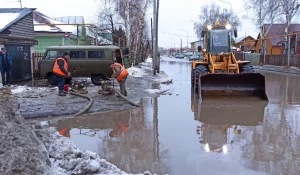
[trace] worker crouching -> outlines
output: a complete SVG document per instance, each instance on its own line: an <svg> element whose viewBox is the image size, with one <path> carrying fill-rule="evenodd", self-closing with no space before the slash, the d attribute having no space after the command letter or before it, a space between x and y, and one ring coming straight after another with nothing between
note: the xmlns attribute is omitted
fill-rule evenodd
<svg viewBox="0 0 300 175"><path fill-rule="evenodd" d="M67 88L66 79L70 79L71 77L70 71L69 73L68 70L68 66L69 68L68 61L68 60L70 57L68 52L64 52L62 56L57 58L55 61L54 67L53 68L53 72L56 76L56 80L58 87L59 91L58 95L61 96L66 96L66 95L68 92Z"/></svg>
<svg viewBox="0 0 300 175"><path fill-rule="evenodd" d="M113 62L109 63L110 68L112 68L113 72L113 74L111 80L112 80L116 79L120 85L120 90L122 95L127 96L127 91L125 85L126 80L128 75L128 71L126 70L124 66L118 63L114 63Z"/></svg>

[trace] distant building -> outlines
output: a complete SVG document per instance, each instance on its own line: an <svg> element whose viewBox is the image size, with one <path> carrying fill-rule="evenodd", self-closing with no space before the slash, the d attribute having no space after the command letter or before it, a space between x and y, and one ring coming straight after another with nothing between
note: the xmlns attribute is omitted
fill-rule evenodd
<svg viewBox="0 0 300 175"><path fill-rule="evenodd" d="M106 39L101 36L107 36L107 38L111 38L111 32L109 37L106 31L101 31L94 28L88 25L84 26L78 24L85 24L83 16L75 16L55 17L53 18L39 12L35 11L33 15L35 37L39 44L34 47L35 53L44 53L47 47L51 46L66 45L107 45L112 44L111 40Z"/></svg>
<svg viewBox="0 0 300 175"><path fill-rule="evenodd" d="M201 46L203 49L203 40L198 41L200 40L189 43L191 44L191 50L193 51L197 51L198 50L198 46Z"/></svg>
<svg viewBox="0 0 300 175"><path fill-rule="evenodd" d="M255 48L254 46L256 42L256 41L253 37L249 35L249 36L240 37L235 40L234 47L239 48L244 48L244 51L250 51L255 52Z"/></svg>
<svg viewBox="0 0 300 175"><path fill-rule="evenodd" d="M284 31L285 25L283 24L264 24L263 27L263 31L268 32L266 36L267 37L271 37L266 39L266 51L267 55L279 55L284 54L284 37L281 35L284 35ZM291 54L300 54L300 37L296 33L300 31L300 24L290 24L288 31L289 34L296 34L291 36ZM256 53L260 53L262 43L260 33L257 38L258 39L255 44Z"/></svg>
<svg viewBox="0 0 300 175"><path fill-rule="evenodd" d="M29 80L32 78L32 71L31 54L33 51L33 46L38 44L38 42L35 38L34 28L33 21L33 13L36 9L28 8L0 8L0 47L4 46L12 57L13 61L12 70L12 82L19 82Z"/></svg>

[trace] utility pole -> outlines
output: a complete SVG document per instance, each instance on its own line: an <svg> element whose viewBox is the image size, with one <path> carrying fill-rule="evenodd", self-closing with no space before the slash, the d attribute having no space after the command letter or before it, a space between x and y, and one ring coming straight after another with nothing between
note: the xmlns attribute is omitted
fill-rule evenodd
<svg viewBox="0 0 300 175"><path fill-rule="evenodd" d="M156 66L157 65L156 67L157 73L160 73L160 57L158 57L158 53L160 53L158 49L159 49L158 46L158 25L159 9L159 1L161 0L157 0L156 9L156 27L155 25L156 29L156 52L157 50L156 57L156 64L157 62Z"/></svg>
<svg viewBox="0 0 300 175"><path fill-rule="evenodd" d="M187 34L187 50L189 48L188 45L188 31L181 29L181 30L186 32Z"/></svg>
<svg viewBox="0 0 300 175"><path fill-rule="evenodd" d="M181 40L181 45L180 54L182 54L182 37Z"/></svg>
<svg viewBox="0 0 300 175"><path fill-rule="evenodd" d="M22 0L19 0L20 4L21 9L22 7Z"/></svg>
<svg viewBox="0 0 300 175"><path fill-rule="evenodd" d="M288 44L287 48L288 48L287 50L288 54L287 52L288 62L288 69L290 66L290 36L286 37L288 38Z"/></svg>
<svg viewBox="0 0 300 175"><path fill-rule="evenodd" d="M156 75L156 65L157 67L156 60L157 51L156 48L157 48L156 45L157 41L156 43L156 12L157 14L156 9L157 11L156 6L156 0L153 0L153 28L150 30L154 31L152 32L153 36L152 34L153 38L153 44L152 42L153 47L152 50L153 48L152 65L153 71L153 75Z"/></svg>

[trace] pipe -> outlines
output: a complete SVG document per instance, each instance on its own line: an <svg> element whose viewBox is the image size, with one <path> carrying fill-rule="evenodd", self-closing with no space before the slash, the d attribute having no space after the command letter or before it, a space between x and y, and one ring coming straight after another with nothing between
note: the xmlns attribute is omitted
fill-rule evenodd
<svg viewBox="0 0 300 175"><path fill-rule="evenodd" d="M93 99L92 98L85 95L80 94L75 92L70 91L70 94L76 96L77 96L88 99L89 100L89 104L83 109L74 115L74 116L78 116L83 114L84 113L91 107L93 103Z"/></svg>
<svg viewBox="0 0 300 175"><path fill-rule="evenodd" d="M112 90L116 93L121 97L132 105L137 107L141 107L142 105L136 103L130 100L123 95L117 90L111 87L106 87L109 88L111 90Z"/></svg>

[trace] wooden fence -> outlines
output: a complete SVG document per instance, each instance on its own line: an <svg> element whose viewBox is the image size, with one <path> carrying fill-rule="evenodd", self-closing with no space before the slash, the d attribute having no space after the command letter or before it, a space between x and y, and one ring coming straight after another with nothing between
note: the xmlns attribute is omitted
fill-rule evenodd
<svg viewBox="0 0 300 175"><path fill-rule="evenodd" d="M32 53L32 62L33 78L35 79L39 79L40 77L39 70L39 66L38 62L43 58L44 54L45 53Z"/></svg>
<svg viewBox="0 0 300 175"><path fill-rule="evenodd" d="M283 66L288 66L288 59L286 55L265 55L265 57L262 55L255 53L235 53L235 56L237 60L246 61L250 61L252 65L266 65ZM290 67L295 67L300 68L300 55L292 55L290 58Z"/></svg>
<svg viewBox="0 0 300 175"><path fill-rule="evenodd" d="M33 72L38 72L39 70L38 63L40 59L41 61L42 57L43 59L44 53L32 53L32 60L33 68Z"/></svg>

